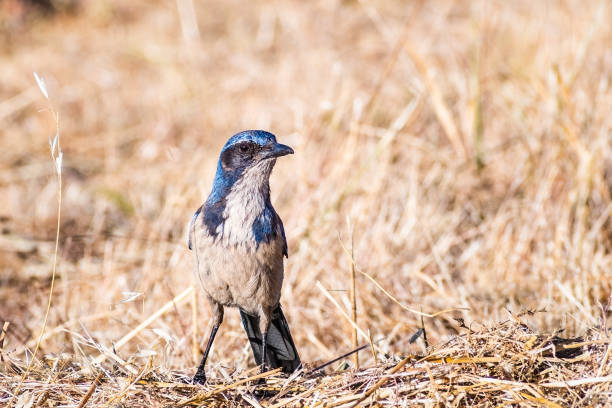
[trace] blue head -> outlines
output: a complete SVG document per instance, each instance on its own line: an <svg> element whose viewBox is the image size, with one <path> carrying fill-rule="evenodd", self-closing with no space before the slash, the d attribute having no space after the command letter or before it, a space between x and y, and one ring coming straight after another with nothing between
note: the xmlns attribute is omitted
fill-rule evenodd
<svg viewBox="0 0 612 408"><path fill-rule="evenodd" d="M213 205L224 199L236 182L246 172L264 161L271 161L270 170L273 165L276 158L282 156L295 153L290 147L282 144L277 143L275 136L268 132L260 130L248 130L236 134L229 139L223 147L220 154L212 190L206 202L208 206Z"/></svg>
<svg viewBox="0 0 612 408"><path fill-rule="evenodd" d="M275 136L268 132L257 130L250 130L241 132L231 137L224 146L220 154L212 190L204 206L204 223L210 235L217 236L218 228L225 220L224 212L227 204L227 200L234 187L244 189L245 182L262 196L263 206L257 209L251 224L246 224L242 227L251 231L257 248L261 242L267 242L278 237L276 230L280 229L280 237L283 243L283 253L287 256L287 246L282 222L271 205L269 194L269 176L277 157L293 154L293 150L288 146L277 143ZM244 183L238 183L241 179L244 179ZM199 215L199 209L194 218Z"/></svg>
<svg viewBox="0 0 612 408"><path fill-rule="evenodd" d="M271 133L259 130L251 130L238 133L228 140L221 151L211 193L203 206L199 208L192 219L191 226L202 212L203 223L210 236L217 237L220 231L219 227L230 221L228 228L235 234L242 228L242 237L252 237L255 250L263 242L267 243L274 239L281 239L283 254L287 257L287 246L282 222L274 210L270 201L269 176L277 157L293 154L293 150L288 146L277 143L275 136ZM188 247L192 249L190 236ZM225 210L228 205L231 211ZM225 229L221 228L222 235Z"/></svg>

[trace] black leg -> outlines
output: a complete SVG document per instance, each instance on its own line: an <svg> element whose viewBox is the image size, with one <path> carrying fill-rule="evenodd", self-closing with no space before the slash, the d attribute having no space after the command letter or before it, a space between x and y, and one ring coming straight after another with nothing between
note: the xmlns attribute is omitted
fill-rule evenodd
<svg viewBox="0 0 612 408"><path fill-rule="evenodd" d="M267 359L266 353L267 351L267 341L268 333L267 331L263 333L262 346L262 358L261 369L261 373L263 373L268 370L267 369L267 363L266 365Z"/></svg>
<svg viewBox="0 0 612 408"><path fill-rule="evenodd" d="M205 349L203 357L196 373L193 379L193 384L204 384L206 381L205 368L205 364L211 347L218 329L220 325L217 324L212 327L211 333Z"/></svg>

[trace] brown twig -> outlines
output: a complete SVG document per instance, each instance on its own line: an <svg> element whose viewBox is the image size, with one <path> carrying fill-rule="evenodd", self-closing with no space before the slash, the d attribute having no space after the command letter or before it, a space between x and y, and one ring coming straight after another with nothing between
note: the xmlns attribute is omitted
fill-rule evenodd
<svg viewBox="0 0 612 408"><path fill-rule="evenodd" d="M93 394L99 383L103 375L103 371L100 371L92 383L86 394L84 396L77 407L78 408L83 408L86 404Z"/></svg>
<svg viewBox="0 0 612 408"><path fill-rule="evenodd" d="M364 344L348 352L341 355L314 368L310 370L306 373L306 377L307 376L318 371L323 369L332 364L358 352L368 347L370 345L368 344Z"/></svg>
<svg viewBox="0 0 612 408"><path fill-rule="evenodd" d="M6 321L5 321L3 325L2 330L0 334L0 359L4 360L3 359L2 354L3 353L4 341L10 322Z"/></svg>
<svg viewBox="0 0 612 408"><path fill-rule="evenodd" d="M381 378L378 382L367 391L365 392L363 396L356 401L351 405L351 408L356 406L361 402L368 398L378 389L388 381L389 376L384 376L386 377ZM410 356L403 359L390 370L388 374L390 375L394 374L404 367L404 365L409 362L411 358Z"/></svg>

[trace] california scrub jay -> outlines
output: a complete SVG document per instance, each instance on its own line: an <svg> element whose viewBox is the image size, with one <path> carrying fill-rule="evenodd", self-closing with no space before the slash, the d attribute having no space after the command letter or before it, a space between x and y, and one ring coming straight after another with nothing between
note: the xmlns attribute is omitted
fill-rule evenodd
<svg viewBox="0 0 612 408"><path fill-rule="evenodd" d="M272 206L270 198L269 177L278 157L294 153L291 147L277 143L275 135L264 131L251 130L238 133L229 139L221 151L211 193L204 204L199 208L190 222L188 247L194 250L196 265L195 270L211 306L213 326L202 360L193 381L200 384L206 381L205 364L216 333L223 319L224 306L239 308L243 326L248 336L256 362L262 369L282 367L284 372L291 373L301 365L300 360L279 302L283 277L283 255L287 257L287 245L282 221Z"/></svg>

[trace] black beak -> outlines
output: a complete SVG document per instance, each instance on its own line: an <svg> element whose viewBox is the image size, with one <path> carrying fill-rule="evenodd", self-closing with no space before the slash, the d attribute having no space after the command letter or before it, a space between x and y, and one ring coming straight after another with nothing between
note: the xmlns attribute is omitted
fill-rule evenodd
<svg viewBox="0 0 612 408"><path fill-rule="evenodd" d="M291 154L295 153L294 152L292 148L286 145L285 145L277 143L266 153L265 158L274 158L283 156Z"/></svg>

